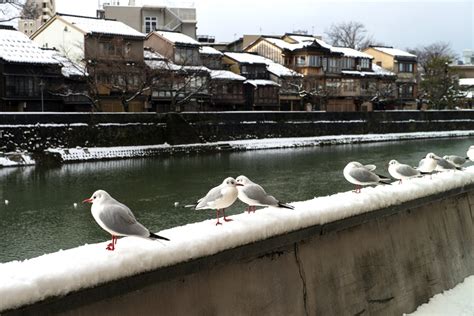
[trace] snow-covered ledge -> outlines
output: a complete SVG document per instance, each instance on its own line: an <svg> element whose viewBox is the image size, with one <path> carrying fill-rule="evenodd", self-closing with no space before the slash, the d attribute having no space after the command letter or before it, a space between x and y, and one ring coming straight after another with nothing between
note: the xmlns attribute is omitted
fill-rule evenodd
<svg viewBox="0 0 474 316"><path fill-rule="evenodd" d="M356 194L349 191L323 197L317 197L312 200L290 203L296 207L292 210L267 208L250 215L245 213L231 217L235 220L220 226L214 226L214 219L172 228L159 233L169 238L172 242L162 243L135 238L122 238L115 252L104 251L106 243L93 244L49 254L23 261L16 261L0 264L0 311L9 310L50 298L90 288L115 280L122 279L150 271L162 269L185 262L190 262L242 246L303 230L318 227L319 231L331 223L361 214L392 208L432 196L442 200L444 192L460 192L474 190L474 166L461 171L446 172L427 177L404 181L403 185L394 184L362 189L362 194Z"/></svg>

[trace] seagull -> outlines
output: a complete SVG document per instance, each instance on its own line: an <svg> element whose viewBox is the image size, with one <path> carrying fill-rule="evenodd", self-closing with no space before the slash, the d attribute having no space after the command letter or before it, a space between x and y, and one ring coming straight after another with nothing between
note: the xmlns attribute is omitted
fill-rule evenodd
<svg viewBox="0 0 474 316"><path fill-rule="evenodd" d="M472 161L474 161L474 145L471 145L468 150L467 153L468 158Z"/></svg>
<svg viewBox="0 0 474 316"><path fill-rule="evenodd" d="M437 166L437 156L433 153L428 153L425 158L421 159L417 168L422 174L430 174L434 172Z"/></svg>
<svg viewBox="0 0 474 316"><path fill-rule="evenodd" d="M442 158L453 164L456 167L461 168L463 164L465 164L468 159L469 161L469 158L468 157L464 157L453 155L447 155Z"/></svg>
<svg viewBox="0 0 474 316"><path fill-rule="evenodd" d="M225 215L225 209L230 206L236 201L238 194L237 186L239 186L242 184L238 184L234 178L228 176L220 185L213 188L202 198L198 202L195 208L196 210L203 209L216 209L216 214L217 220L216 225L221 225L220 220L219 222L220 213L222 210L224 222L232 221L232 219L227 219Z"/></svg>
<svg viewBox="0 0 474 316"><path fill-rule="evenodd" d="M406 164L402 164L400 163L396 160L391 160L389 163L388 171L390 175L394 178L399 180L399 184L403 183L402 182L402 179L408 179L414 177L420 176L421 175L420 171Z"/></svg>
<svg viewBox="0 0 474 316"><path fill-rule="evenodd" d="M274 197L267 194L265 190L259 185L253 182L243 175L236 178L237 184L241 184L241 186L238 186L238 198L244 203L248 204L247 211L248 213L256 211L256 206L270 206L290 209L294 209L294 207L280 202Z"/></svg>
<svg viewBox="0 0 474 316"><path fill-rule="evenodd" d="M130 209L125 205L112 198L105 190L98 190L89 198L84 200L83 203L92 203L91 212L94 218L100 227L112 235L112 242L107 246L107 250L113 251L117 242L117 236L134 236L153 239L160 239L169 241L169 239L155 234L150 231L137 221Z"/></svg>
<svg viewBox="0 0 474 316"><path fill-rule="evenodd" d="M447 160L438 156L435 157L437 164L436 170L439 171L446 171L451 170L462 169L457 167L454 164Z"/></svg>
<svg viewBox="0 0 474 316"><path fill-rule="evenodd" d="M343 171L344 176L347 181L351 183L356 185L355 193L361 193L361 186L371 185L378 184L390 184L389 179L378 175L374 173L358 162L349 162L345 167Z"/></svg>

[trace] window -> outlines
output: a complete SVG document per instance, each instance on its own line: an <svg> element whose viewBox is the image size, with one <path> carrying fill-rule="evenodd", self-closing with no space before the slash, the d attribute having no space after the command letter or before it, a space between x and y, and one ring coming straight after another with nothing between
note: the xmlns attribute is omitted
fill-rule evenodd
<svg viewBox="0 0 474 316"><path fill-rule="evenodd" d="M176 48L175 53L175 62L180 64L189 65L197 65L199 62L199 53L197 48Z"/></svg>
<svg viewBox="0 0 474 316"><path fill-rule="evenodd" d="M317 67L321 67L321 60L320 56L309 56L309 66Z"/></svg>
<svg viewBox="0 0 474 316"><path fill-rule="evenodd" d="M153 31L157 29L157 17L155 16L146 16L145 19L145 33L148 33Z"/></svg>
<svg viewBox="0 0 474 316"><path fill-rule="evenodd" d="M360 58L360 67L363 69L369 69L370 67L370 60L366 58L362 58L361 60Z"/></svg>
<svg viewBox="0 0 474 316"><path fill-rule="evenodd" d="M400 62L398 65L398 68L399 72L403 72L412 73L413 71L413 63L404 63Z"/></svg>
<svg viewBox="0 0 474 316"><path fill-rule="evenodd" d="M413 85L402 85L400 86L399 87L399 93L400 97L405 98L409 98L413 97L413 93L414 89L413 90Z"/></svg>
<svg viewBox="0 0 474 316"><path fill-rule="evenodd" d="M304 56L297 56L296 61L297 66L305 66L306 64L306 57Z"/></svg>
<svg viewBox="0 0 474 316"><path fill-rule="evenodd" d="M355 83L353 79L342 79L342 90L345 92L355 92Z"/></svg>
<svg viewBox="0 0 474 316"><path fill-rule="evenodd" d="M100 42L99 45L99 49L101 56L122 56L122 51L123 45L111 41L109 42Z"/></svg>
<svg viewBox="0 0 474 316"><path fill-rule="evenodd" d="M355 61L353 58L345 57L342 60L342 69L354 69Z"/></svg>

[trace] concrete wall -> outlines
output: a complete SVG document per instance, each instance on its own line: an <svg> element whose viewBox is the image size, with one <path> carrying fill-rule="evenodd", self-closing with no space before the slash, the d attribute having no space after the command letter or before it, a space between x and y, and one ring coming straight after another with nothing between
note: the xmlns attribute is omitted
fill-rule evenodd
<svg viewBox="0 0 474 316"><path fill-rule="evenodd" d="M315 226L222 252L209 257L200 258L126 279L117 281L8 312L4 315L33 315L62 312L68 315L138 315L152 313L162 315L400 315L405 312L411 312L435 294L452 287L474 271L474 184L411 201L396 206L378 210L320 226Z"/></svg>
<svg viewBox="0 0 474 316"><path fill-rule="evenodd" d="M169 143L170 144L185 144L203 141L207 142L280 137L304 137L328 135L435 131L474 130L474 111L395 111L393 112L357 112L353 113L335 112L234 112L174 113L165 114L149 113L52 113L45 114L37 113L0 113L0 151L8 151L18 149L41 152L44 148L61 146L69 148L79 146L84 147L146 145Z"/></svg>

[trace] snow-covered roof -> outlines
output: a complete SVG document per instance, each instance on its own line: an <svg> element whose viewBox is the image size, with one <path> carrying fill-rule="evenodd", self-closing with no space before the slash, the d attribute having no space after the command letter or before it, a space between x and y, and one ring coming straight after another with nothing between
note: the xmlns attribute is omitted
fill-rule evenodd
<svg viewBox="0 0 474 316"><path fill-rule="evenodd" d="M210 73L211 79L216 80L229 80L244 81L247 79L246 78L240 75L236 74L231 71L223 70L210 70Z"/></svg>
<svg viewBox="0 0 474 316"><path fill-rule="evenodd" d="M223 55L223 53L216 49L212 47L208 46L204 46L200 47L199 51L201 54L212 55Z"/></svg>
<svg viewBox="0 0 474 316"><path fill-rule="evenodd" d="M301 77L301 74L298 73L288 68L287 68L280 64L276 63L269 59L262 56L248 53L239 53L227 52L223 54L235 60L240 63L257 64L263 64L267 65L267 70L275 75L279 77Z"/></svg>
<svg viewBox="0 0 474 316"><path fill-rule="evenodd" d="M0 29L0 59L10 62L37 64L59 64L59 62L52 57L51 54L44 51L34 42L27 36L21 32L14 30Z"/></svg>
<svg viewBox="0 0 474 316"><path fill-rule="evenodd" d="M145 34L137 31L131 27L122 22L118 21L101 19L89 17L85 17L65 15L56 15L59 17L69 23L74 25L85 33L90 34L96 33L103 34L117 35L144 38Z"/></svg>
<svg viewBox="0 0 474 316"><path fill-rule="evenodd" d="M463 78L459 79L459 85L462 86L474 86L474 78Z"/></svg>
<svg viewBox="0 0 474 316"><path fill-rule="evenodd" d="M359 76L363 77L368 76L395 76L396 74L381 67L375 64L372 64L372 71L366 71L346 70L342 70L342 73L348 75Z"/></svg>
<svg viewBox="0 0 474 316"><path fill-rule="evenodd" d="M250 84L256 87L261 86L280 86L279 84L275 82L270 80L259 79L255 79L253 80L246 80L244 83Z"/></svg>
<svg viewBox="0 0 474 316"><path fill-rule="evenodd" d="M292 51L306 47L311 45L315 42L324 48L329 49L333 53L340 53L347 57L360 58L365 58L374 59L371 55L361 52L351 48L345 47L338 47L332 46L322 40L315 37L310 36L298 35L292 35L287 36L296 42L292 43L286 41L282 39L270 37L264 37L265 40L280 48Z"/></svg>
<svg viewBox="0 0 474 316"><path fill-rule="evenodd" d="M153 51L149 49L144 49L144 59L147 60L166 60L166 58L164 56L157 52Z"/></svg>
<svg viewBox="0 0 474 316"><path fill-rule="evenodd" d="M62 65L61 70L63 76L68 78L76 76L76 77L87 76L87 72L85 68L82 64L76 63L72 61L58 52L54 50L49 50L50 53L53 59L57 60Z"/></svg>
<svg viewBox="0 0 474 316"><path fill-rule="evenodd" d="M154 70L162 70L173 71L177 71L181 70L182 66L179 66L169 61L165 60L145 60L145 62L147 66Z"/></svg>
<svg viewBox="0 0 474 316"><path fill-rule="evenodd" d="M417 56L415 55L399 49L390 47L385 47L373 46L372 48L385 53L392 56L401 57L405 57L416 58Z"/></svg>
<svg viewBox="0 0 474 316"><path fill-rule="evenodd" d="M330 48L332 52L336 52L341 53L346 57L360 58L364 58L373 59L373 56L370 55L351 48L345 47L339 47L333 46Z"/></svg>
<svg viewBox="0 0 474 316"><path fill-rule="evenodd" d="M154 31L154 33L155 33L166 39L172 43L178 43L183 44L200 46L202 44L197 41L191 37L185 34L177 32L159 31Z"/></svg>

